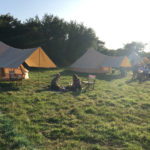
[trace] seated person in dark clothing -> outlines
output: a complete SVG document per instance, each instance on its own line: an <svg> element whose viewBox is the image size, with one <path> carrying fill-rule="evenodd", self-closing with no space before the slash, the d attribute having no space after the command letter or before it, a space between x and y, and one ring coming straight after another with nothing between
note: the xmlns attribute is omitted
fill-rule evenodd
<svg viewBox="0 0 150 150"><path fill-rule="evenodd" d="M73 76L73 80L72 89L75 91L79 90L80 92L82 88L81 86L81 83L79 78L75 73Z"/></svg>
<svg viewBox="0 0 150 150"><path fill-rule="evenodd" d="M81 91L82 89L81 83L79 78L78 75L74 74L73 77L73 84L70 85L65 88L68 90L75 91L79 91L77 90Z"/></svg>
<svg viewBox="0 0 150 150"><path fill-rule="evenodd" d="M58 85L58 81L60 77L60 74L59 73L57 74L56 75L54 78L51 82L51 87L50 85L51 90L60 91L64 91L64 88Z"/></svg>

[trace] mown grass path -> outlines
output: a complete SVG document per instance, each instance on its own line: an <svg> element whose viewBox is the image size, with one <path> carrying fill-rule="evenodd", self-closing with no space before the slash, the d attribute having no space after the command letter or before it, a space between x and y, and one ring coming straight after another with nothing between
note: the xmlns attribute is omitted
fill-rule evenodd
<svg viewBox="0 0 150 150"><path fill-rule="evenodd" d="M22 85L17 87L8 83L0 83L0 110L2 115L0 115L0 147L3 149L24 149L53 150L57 149L64 150L121 150L150 150L150 81L144 81L142 84L137 81L130 82L131 75L129 72L127 76L128 77L120 78L116 72L115 76L110 74L106 75L97 75L95 90L90 90L86 92L77 93L73 92L60 93L58 92L49 91L47 87L50 83L51 80L56 73L60 72L61 76L59 83L65 86L72 82L72 74L74 73L65 69L58 69L52 70L40 69L40 76L38 79L38 71L34 70L30 71L30 79L23 81ZM79 74L80 79L84 80L87 74Z"/></svg>

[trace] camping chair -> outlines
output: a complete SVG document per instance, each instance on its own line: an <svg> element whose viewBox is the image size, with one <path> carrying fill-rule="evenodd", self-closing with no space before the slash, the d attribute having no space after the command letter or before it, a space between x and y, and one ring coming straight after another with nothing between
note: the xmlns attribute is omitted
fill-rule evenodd
<svg viewBox="0 0 150 150"><path fill-rule="evenodd" d="M9 71L9 77L10 81L15 81L16 80L16 76L14 71Z"/></svg>
<svg viewBox="0 0 150 150"><path fill-rule="evenodd" d="M96 79L96 75L90 75L92 74L88 75L88 79L86 81L82 81L82 82L85 86L86 87L85 90L85 92L88 88L89 90L91 86L91 89L94 89L94 87Z"/></svg>
<svg viewBox="0 0 150 150"><path fill-rule="evenodd" d="M17 86L18 84L19 86L19 82L18 83L17 85L17 81L20 81L21 81L21 85L22 83L22 75L20 74L15 74L15 72L13 71L9 71L9 77L10 81L15 81Z"/></svg>

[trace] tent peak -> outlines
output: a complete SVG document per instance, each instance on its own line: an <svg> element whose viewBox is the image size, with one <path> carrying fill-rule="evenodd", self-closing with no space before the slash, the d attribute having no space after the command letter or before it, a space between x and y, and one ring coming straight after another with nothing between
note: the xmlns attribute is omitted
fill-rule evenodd
<svg viewBox="0 0 150 150"><path fill-rule="evenodd" d="M19 67L22 63L28 60L29 61L30 59L30 65L28 66L35 67L51 68L55 68L56 66L48 56L46 55L41 47L36 48L22 49L12 47L0 41L0 67L3 68L15 68Z"/></svg>

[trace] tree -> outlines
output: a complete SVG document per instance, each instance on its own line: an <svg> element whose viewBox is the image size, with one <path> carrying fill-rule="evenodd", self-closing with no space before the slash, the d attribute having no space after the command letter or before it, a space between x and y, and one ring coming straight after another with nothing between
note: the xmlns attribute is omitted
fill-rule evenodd
<svg viewBox="0 0 150 150"><path fill-rule="evenodd" d="M15 39L14 41L16 35L20 34L21 30L20 31L22 24L21 26L21 22L17 19L12 16L9 13L5 15L1 15L0 18L0 41L2 41L12 45L15 45L15 41L14 43Z"/></svg>
<svg viewBox="0 0 150 150"><path fill-rule="evenodd" d="M14 47L21 48L28 48L41 46L52 60L59 66L67 66L71 64L83 54L87 51L87 49L91 47L98 48L98 44L99 44L99 48L104 49L103 46L103 42L101 41L97 38L93 29L85 27L83 24L80 24L74 21L67 22L60 18L56 16L45 14L43 18L40 20L37 15L33 18L28 18L25 22L21 23L20 21L9 14L5 14L7 15L1 15L0 18L0 40Z"/></svg>
<svg viewBox="0 0 150 150"><path fill-rule="evenodd" d="M141 42L133 42L125 44L123 49L131 53L131 52L136 51L134 52L139 52L143 51L146 45L147 44L145 44Z"/></svg>
<svg viewBox="0 0 150 150"><path fill-rule="evenodd" d="M139 53L140 54L144 52L144 50L145 46L147 45L141 42L133 42L125 44L123 48L118 48L120 49L115 50L115 55L118 56L127 56L131 54L133 52Z"/></svg>

